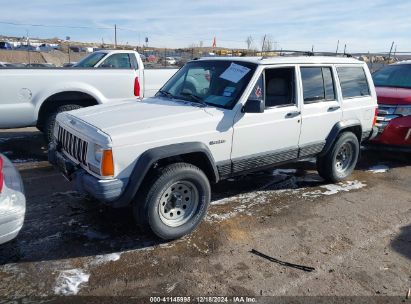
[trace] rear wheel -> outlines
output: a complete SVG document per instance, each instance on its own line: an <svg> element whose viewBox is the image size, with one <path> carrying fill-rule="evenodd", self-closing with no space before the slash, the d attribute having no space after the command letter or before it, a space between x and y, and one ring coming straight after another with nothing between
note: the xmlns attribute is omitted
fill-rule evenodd
<svg viewBox="0 0 411 304"><path fill-rule="evenodd" d="M351 132L343 132L339 137L334 144L330 151L324 156L317 159L317 169L321 177L328 181L334 182L338 182L345 179L347 177L352 173L356 165L358 159L359 153L359 145L358 138Z"/></svg>
<svg viewBox="0 0 411 304"><path fill-rule="evenodd" d="M205 216L209 205L211 194L210 185L208 179L202 170L195 166L187 163L175 163L160 169L146 185L147 189L143 189L143 193L136 200L133 205L134 215L138 224L149 230L162 239L176 239L193 231L199 224Z"/></svg>
<svg viewBox="0 0 411 304"><path fill-rule="evenodd" d="M51 142L53 138L54 126L55 126L56 116L60 113L77 109L81 108L81 106L76 104L67 104L58 107L52 111L48 113L43 126L42 129L43 132L47 143Z"/></svg>

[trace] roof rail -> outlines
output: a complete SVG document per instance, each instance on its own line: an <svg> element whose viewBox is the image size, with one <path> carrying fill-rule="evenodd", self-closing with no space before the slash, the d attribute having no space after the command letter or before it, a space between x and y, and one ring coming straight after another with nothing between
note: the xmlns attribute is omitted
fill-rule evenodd
<svg viewBox="0 0 411 304"><path fill-rule="evenodd" d="M311 51L291 50L273 50L268 52L273 53L279 53L280 56L286 56L290 55L297 56L295 55L308 56L331 56L335 57L339 56L348 57L353 57L351 54L347 53L324 52L315 51ZM263 55L262 59L273 57L271 56L265 56L263 51Z"/></svg>

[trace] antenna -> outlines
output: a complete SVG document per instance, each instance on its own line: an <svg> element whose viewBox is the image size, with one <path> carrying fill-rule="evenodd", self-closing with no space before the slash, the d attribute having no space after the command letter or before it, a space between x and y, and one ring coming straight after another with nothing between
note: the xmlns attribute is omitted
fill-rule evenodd
<svg viewBox="0 0 411 304"><path fill-rule="evenodd" d="M392 50L394 45L394 40L391 45L391 47L389 53L388 61L390 61L391 55Z"/></svg>
<svg viewBox="0 0 411 304"><path fill-rule="evenodd" d="M117 46L117 27L115 23L114 28L114 47L116 50Z"/></svg>

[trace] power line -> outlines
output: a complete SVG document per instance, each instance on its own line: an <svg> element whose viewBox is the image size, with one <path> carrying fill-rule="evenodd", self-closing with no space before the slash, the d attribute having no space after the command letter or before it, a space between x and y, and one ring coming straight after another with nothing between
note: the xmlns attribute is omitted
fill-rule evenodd
<svg viewBox="0 0 411 304"><path fill-rule="evenodd" d="M100 27L82 26L78 26L60 25L56 25L36 24L22 23L10 22L0 21L0 24L5 24L9 25L22 26L42 27L55 28L64 28L83 29L112 29L112 27Z"/></svg>

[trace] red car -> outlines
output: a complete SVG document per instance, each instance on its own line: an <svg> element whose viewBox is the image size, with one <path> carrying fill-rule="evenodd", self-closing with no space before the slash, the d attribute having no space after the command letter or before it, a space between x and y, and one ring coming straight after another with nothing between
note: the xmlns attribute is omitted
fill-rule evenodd
<svg viewBox="0 0 411 304"><path fill-rule="evenodd" d="M373 78L377 93L378 103L378 112L376 125L379 131L377 136L370 142L373 145L377 145L384 148L402 151L411 152L411 61L404 61L406 62L393 64L381 69L373 74Z"/></svg>

